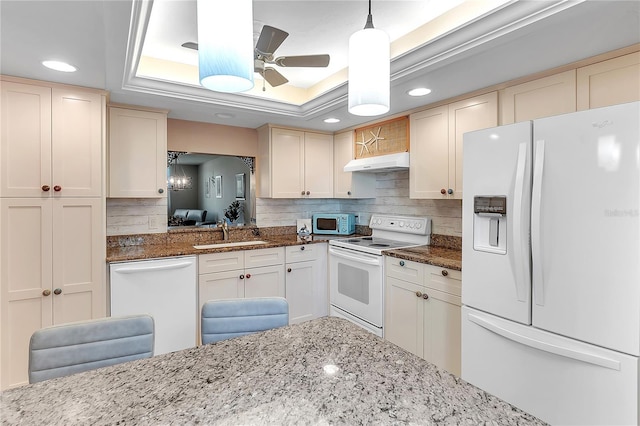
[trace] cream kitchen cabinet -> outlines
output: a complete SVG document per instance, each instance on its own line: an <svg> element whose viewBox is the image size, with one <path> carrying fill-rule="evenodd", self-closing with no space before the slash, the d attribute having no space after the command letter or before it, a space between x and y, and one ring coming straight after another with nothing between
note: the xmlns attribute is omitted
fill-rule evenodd
<svg viewBox="0 0 640 426"><path fill-rule="evenodd" d="M167 196L167 111L159 110L152 110L127 106L119 106L111 105L109 109L109 150L108 197L115 198L162 198Z"/></svg>
<svg viewBox="0 0 640 426"><path fill-rule="evenodd" d="M500 124L502 125L572 112L576 112L576 73L574 69L517 85L511 86L500 91Z"/></svg>
<svg viewBox="0 0 640 426"><path fill-rule="evenodd" d="M265 297L274 296L285 297L285 285L284 270L285 252L283 247L271 248L242 251L233 251L218 253L203 254L198 256L198 285L199 309L207 300L252 297Z"/></svg>
<svg viewBox="0 0 640 426"><path fill-rule="evenodd" d="M51 84L2 76L1 82L0 183L0 197L101 197L103 181L103 156L104 124L106 96L105 92L77 87Z"/></svg>
<svg viewBox="0 0 640 426"><path fill-rule="evenodd" d="M361 198L375 198L375 191L376 179L374 173L352 172L345 172L344 167L347 163L355 158L354 131L334 134L334 198L356 199Z"/></svg>
<svg viewBox="0 0 640 426"><path fill-rule="evenodd" d="M289 304L289 323L294 324L328 315L327 255L327 243L314 243L314 244L290 246L286 247L285 252L286 263L285 268L286 298Z"/></svg>
<svg viewBox="0 0 640 426"><path fill-rule="evenodd" d="M257 185L257 196L267 198L333 198L333 135L272 127L268 125L258 129Z"/></svg>
<svg viewBox="0 0 640 426"><path fill-rule="evenodd" d="M633 53L600 62L577 69L577 110L583 110L596 108L640 100L640 52Z"/></svg>
<svg viewBox="0 0 640 426"><path fill-rule="evenodd" d="M385 257L386 276L385 281L385 310L384 337L393 343L456 375L460 376L461 336L461 272L391 257Z"/></svg>
<svg viewBox="0 0 640 426"><path fill-rule="evenodd" d="M0 377L2 389L27 383L28 349L30 337L35 330L50 325L102 317L106 316L105 262L105 247L103 201L99 198L1 198L0 203L0 295L0 349Z"/></svg>
<svg viewBox="0 0 640 426"><path fill-rule="evenodd" d="M497 126L498 122L498 103L497 92L491 92L486 94L412 114L410 118L410 137L411 145L410 168L410 198L419 199L462 199L462 186L463 134L470 131Z"/></svg>

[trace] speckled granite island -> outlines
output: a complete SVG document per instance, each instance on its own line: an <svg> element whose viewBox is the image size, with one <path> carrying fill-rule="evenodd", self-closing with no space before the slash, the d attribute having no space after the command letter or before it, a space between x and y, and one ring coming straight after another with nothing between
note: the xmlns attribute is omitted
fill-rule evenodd
<svg viewBox="0 0 640 426"><path fill-rule="evenodd" d="M3 392L0 397L2 424L82 424L93 425L134 424L138 425L195 424L235 425L240 424L361 424L540 425L544 423L450 374L338 317L321 319L256 334L26 386Z"/></svg>

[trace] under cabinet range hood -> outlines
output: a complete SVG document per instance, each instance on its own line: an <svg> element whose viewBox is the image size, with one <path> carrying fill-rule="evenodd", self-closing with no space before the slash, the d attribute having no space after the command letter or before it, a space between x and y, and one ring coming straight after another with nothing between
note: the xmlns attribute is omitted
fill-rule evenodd
<svg viewBox="0 0 640 426"><path fill-rule="evenodd" d="M400 153L397 153L351 160L344 167L344 172L387 172L391 171L404 170L409 168L409 152L404 152Z"/></svg>

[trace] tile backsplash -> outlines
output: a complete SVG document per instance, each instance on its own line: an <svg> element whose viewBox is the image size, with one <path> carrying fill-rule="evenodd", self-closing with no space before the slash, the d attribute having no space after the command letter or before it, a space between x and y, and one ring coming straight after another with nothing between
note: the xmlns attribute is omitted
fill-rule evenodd
<svg viewBox="0 0 640 426"><path fill-rule="evenodd" d="M405 215L416 215L427 216L432 219L432 233L460 237L462 233L462 200L418 200L409 198L409 171L392 172L376 174L376 198L357 200L327 199L273 199L257 198L256 203L256 222L259 227L295 226L297 219L310 218L313 213L322 212L349 212L358 215L358 224L368 225L371 215L375 213ZM164 233L167 229L167 199L107 199L107 236L158 233Z"/></svg>

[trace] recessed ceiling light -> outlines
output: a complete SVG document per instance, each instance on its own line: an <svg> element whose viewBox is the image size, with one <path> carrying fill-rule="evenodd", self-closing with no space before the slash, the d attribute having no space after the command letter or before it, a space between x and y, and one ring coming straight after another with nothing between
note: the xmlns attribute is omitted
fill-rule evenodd
<svg viewBox="0 0 640 426"><path fill-rule="evenodd" d="M328 118L324 119L324 122L330 124L332 124L340 122L340 119L332 117L330 118Z"/></svg>
<svg viewBox="0 0 640 426"><path fill-rule="evenodd" d="M66 72L73 72L77 71L77 67L76 67L65 62L52 60L47 60L42 62L42 64L46 67L57 71Z"/></svg>
<svg viewBox="0 0 640 426"><path fill-rule="evenodd" d="M219 118L225 119L229 119L235 117L233 114L227 113L216 113L215 116Z"/></svg>
<svg viewBox="0 0 640 426"><path fill-rule="evenodd" d="M407 94L415 97L424 96L430 93L431 93L431 89L430 89L422 87L420 88L416 88L408 91Z"/></svg>

